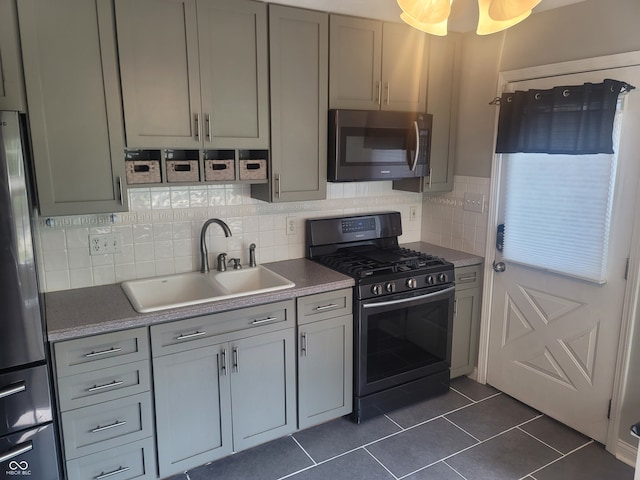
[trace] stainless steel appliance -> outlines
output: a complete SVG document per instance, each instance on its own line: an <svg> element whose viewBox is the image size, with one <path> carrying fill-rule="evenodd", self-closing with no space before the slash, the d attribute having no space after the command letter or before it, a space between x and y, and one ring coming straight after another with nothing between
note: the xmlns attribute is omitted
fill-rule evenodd
<svg viewBox="0 0 640 480"><path fill-rule="evenodd" d="M379 180L389 180L427 176L429 171L430 145L432 123L431 114L411 112L341 110L329 110L328 169L328 180L333 182Z"/></svg>
<svg viewBox="0 0 640 480"><path fill-rule="evenodd" d="M400 247L397 238L402 234L401 217L397 211L356 216L313 219L307 221L306 228L307 257L354 278L356 282L354 296L354 404L353 419L357 422L380 414L448 391L450 382L451 342L455 286L453 265L438 257Z"/></svg>
<svg viewBox="0 0 640 480"><path fill-rule="evenodd" d="M21 118L17 112L0 112L0 303L2 310L0 321L0 478L29 478L41 480L56 480L60 478L56 435L54 430L50 380L38 291L31 228L30 203L21 132Z"/></svg>

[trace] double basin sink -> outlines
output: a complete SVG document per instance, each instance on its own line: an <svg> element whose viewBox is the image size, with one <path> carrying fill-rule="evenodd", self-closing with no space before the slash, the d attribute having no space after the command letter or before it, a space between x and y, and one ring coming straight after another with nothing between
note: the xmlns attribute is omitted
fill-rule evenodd
<svg viewBox="0 0 640 480"><path fill-rule="evenodd" d="M214 271L207 273L194 272L143 279L126 281L121 284L122 288L136 311L143 313L216 301L280 290L295 287L294 283L263 266L223 271Z"/></svg>

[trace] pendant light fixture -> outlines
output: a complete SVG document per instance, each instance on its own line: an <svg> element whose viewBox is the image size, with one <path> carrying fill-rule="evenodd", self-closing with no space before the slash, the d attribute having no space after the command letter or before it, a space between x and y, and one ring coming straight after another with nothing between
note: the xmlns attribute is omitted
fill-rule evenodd
<svg viewBox="0 0 640 480"><path fill-rule="evenodd" d="M541 0L478 0L478 23L476 31L477 35L485 35L498 32L517 24L529 16L535 6L539 4ZM402 11L400 18L406 23L415 28L430 34L442 36L447 35L447 26L453 0L396 0Z"/></svg>

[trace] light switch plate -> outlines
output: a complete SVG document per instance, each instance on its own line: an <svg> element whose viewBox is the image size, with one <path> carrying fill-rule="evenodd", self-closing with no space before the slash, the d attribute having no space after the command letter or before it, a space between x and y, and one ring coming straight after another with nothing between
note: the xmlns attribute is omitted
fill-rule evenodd
<svg viewBox="0 0 640 480"><path fill-rule="evenodd" d="M479 213L483 213L484 207L484 194L479 193L475 193L465 192L464 196L463 205L463 210L470 211Z"/></svg>

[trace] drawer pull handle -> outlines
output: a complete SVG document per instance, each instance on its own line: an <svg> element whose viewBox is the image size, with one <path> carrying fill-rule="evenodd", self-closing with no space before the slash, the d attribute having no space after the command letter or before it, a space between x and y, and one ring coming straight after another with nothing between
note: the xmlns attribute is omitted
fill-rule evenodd
<svg viewBox="0 0 640 480"><path fill-rule="evenodd" d="M112 347L109 349L105 350L96 352L94 351L85 355L86 358L91 358L108 354L120 352L122 349L118 347Z"/></svg>
<svg viewBox="0 0 640 480"><path fill-rule="evenodd" d="M120 381L114 380L111 382L106 384L100 385L95 385L92 387L88 388L88 392L93 392L98 391L109 388L118 386L123 384L124 382L125 381Z"/></svg>
<svg viewBox="0 0 640 480"><path fill-rule="evenodd" d="M96 480L101 480L127 471L130 470L130 467L121 467L111 472L103 473L93 478Z"/></svg>
<svg viewBox="0 0 640 480"><path fill-rule="evenodd" d="M115 423L108 425L102 426L98 426L90 431L92 432L90 433L97 433L114 428L126 425L127 421L116 421Z"/></svg>
<svg viewBox="0 0 640 480"><path fill-rule="evenodd" d="M177 337L176 336L176 340L185 340L194 338L199 337L203 335L205 335L208 333L205 331L196 331L196 332L188 334L182 334Z"/></svg>
<svg viewBox="0 0 640 480"><path fill-rule="evenodd" d="M338 305L336 304L326 304L328 305L319 306L314 309L319 312L321 311L330 309L338 307Z"/></svg>
<svg viewBox="0 0 640 480"><path fill-rule="evenodd" d="M304 331L301 335L301 355L302 357L306 357L307 355L307 333L305 332Z"/></svg>
<svg viewBox="0 0 640 480"><path fill-rule="evenodd" d="M0 463L6 462L20 455L30 451L33 449L33 444L31 440L30 440L22 444L18 445L14 449L9 450L2 454L0 454Z"/></svg>
<svg viewBox="0 0 640 480"><path fill-rule="evenodd" d="M14 384L8 386L0 391L0 399L22 392L26 390L26 385L25 381L21 381Z"/></svg>
<svg viewBox="0 0 640 480"><path fill-rule="evenodd" d="M259 325L265 323L274 321L278 320L278 317L269 317L262 319L258 319L251 321L252 325Z"/></svg>
<svg viewBox="0 0 640 480"><path fill-rule="evenodd" d="M471 281L476 279L476 274L471 274L473 275L462 276L457 280L461 282L467 281Z"/></svg>
<svg viewBox="0 0 640 480"><path fill-rule="evenodd" d="M221 355L221 372L223 376L227 376L227 362L226 358L227 354L227 350L226 348L222 350Z"/></svg>

